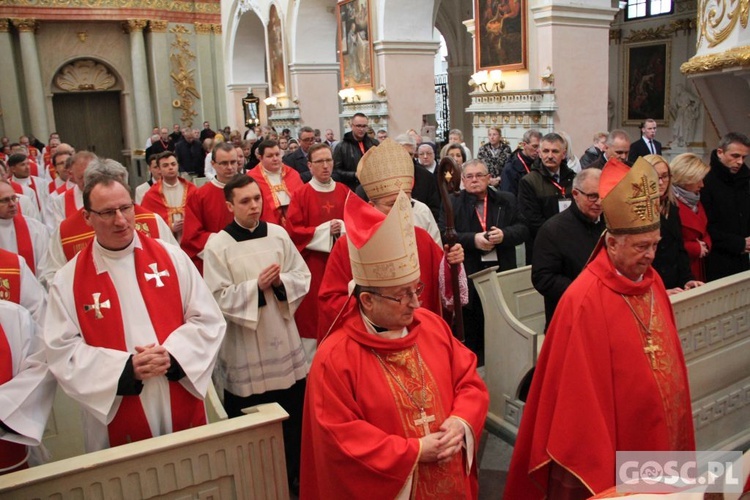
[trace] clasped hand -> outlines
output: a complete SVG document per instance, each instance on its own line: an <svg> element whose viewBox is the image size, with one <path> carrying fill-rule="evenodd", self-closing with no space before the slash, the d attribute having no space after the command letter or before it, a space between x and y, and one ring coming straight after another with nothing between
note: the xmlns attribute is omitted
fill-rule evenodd
<svg viewBox="0 0 750 500"><path fill-rule="evenodd" d="M465 433L465 428L461 421L454 417L450 417L441 424L439 431L420 438L422 446L419 462L445 462L451 459L455 454L460 452L464 445Z"/></svg>
<svg viewBox="0 0 750 500"><path fill-rule="evenodd" d="M279 264L271 264L261 272L257 280L258 287L263 291L267 290L270 286L280 287L282 283L280 277L280 269L281 269Z"/></svg>
<svg viewBox="0 0 750 500"><path fill-rule="evenodd" d="M167 371L170 367L171 363L170 356L167 350L162 345L150 344L146 346L135 346L136 353L132 358L134 375L137 380L144 381L150 378L166 375Z"/></svg>

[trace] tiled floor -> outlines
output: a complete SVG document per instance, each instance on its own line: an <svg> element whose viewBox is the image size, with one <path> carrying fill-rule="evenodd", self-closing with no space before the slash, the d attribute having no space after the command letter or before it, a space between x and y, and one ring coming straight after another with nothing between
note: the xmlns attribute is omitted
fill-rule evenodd
<svg viewBox="0 0 750 500"><path fill-rule="evenodd" d="M508 444L497 437L485 431L480 445L479 454L479 500L491 499L494 500L501 498L504 489L513 447Z"/></svg>

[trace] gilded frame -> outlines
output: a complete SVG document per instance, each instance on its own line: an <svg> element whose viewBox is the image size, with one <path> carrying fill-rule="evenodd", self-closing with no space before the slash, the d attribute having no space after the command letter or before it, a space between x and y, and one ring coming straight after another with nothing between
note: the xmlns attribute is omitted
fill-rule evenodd
<svg viewBox="0 0 750 500"><path fill-rule="evenodd" d="M640 43L624 46L625 56L623 87L623 125L638 125L648 118L654 119L661 127L669 124L669 100L671 57L671 43L668 39L657 43Z"/></svg>
<svg viewBox="0 0 750 500"><path fill-rule="evenodd" d="M493 69L510 70L521 70L527 68L527 0L474 0L476 71Z"/></svg>
<svg viewBox="0 0 750 500"><path fill-rule="evenodd" d="M337 5L338 39L339 58L341 81L341 88L373 88L373 47L371 34L370 5L370 0L342 0Z"/></svg>

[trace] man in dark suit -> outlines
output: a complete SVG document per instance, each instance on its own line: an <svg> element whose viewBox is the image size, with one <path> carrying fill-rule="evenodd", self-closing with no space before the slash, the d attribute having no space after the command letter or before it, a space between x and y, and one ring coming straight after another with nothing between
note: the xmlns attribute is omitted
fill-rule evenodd
<svg viewBox="0 0 750 500"><path fill-rule="evenodd" d="M304 126L300 128L298 139L300 147L293 152L288 154L283 157L283 163L288 166L294 169L299 173L302 180L305 184L312 179L312 174L308 166L308 152L310 148L314 143L314 130L308 126Z"/></svg>
<svg viewBox="0 0 750 500"><path fill-rule="evenodd" d="M641 125L642 136L640 140L635 141L631 144L628 156L628 162L633 163L637 158L651 154L661 155L662 151L662 146L660 142L655 140L655 138L657 127L656 121L652 119L646 119Z"/></svg>

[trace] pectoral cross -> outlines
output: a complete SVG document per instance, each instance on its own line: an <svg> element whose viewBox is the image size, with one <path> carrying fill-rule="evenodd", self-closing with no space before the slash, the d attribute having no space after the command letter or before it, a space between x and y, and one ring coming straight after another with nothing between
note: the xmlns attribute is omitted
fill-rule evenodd
<svg viewBox="0 0 750 500"><path fill-rule="evenodd" d="M147 281L154 279L156 280L156 287L163 287L164 285L161 279L162 276L169 276L169 270L158 271L157 263L153 263L148 266L154 273L143 273Z"/></svg>
<svg viewBox="0 0 750 500"><path fill-rule="evenodd" d="M329 215L334 206L334 205L329 202L325 202L327 203L321 206L322 210L323 208Z"/></svg>
<svg viewBox="0 0 750 500"><path fill-rule="evenodd" d="M104 301L100 303L100 299L101 293L93 293L92 296L95 304L87 305L84 304L84 312L87 312L93 309L95 312L95 319L102 319L103 315L100 308L110 309L110 299Z"/></svg>
<svg viewBox="0 0 750 500"><path fill-rule="evenodd" d="M661 350L660 346L653 344L652 336L648 336L646 340L648 345L644 348L644 352L650 357L651 361L652 369L657 370L657 359L656 352Z"/></svg>
<svg viewBox="0 0 750 500"><path fill-rule="evenodd" d="M427 436L430 432L429 423L435 421L435 416L433 415L428 416L424 409L420 409L420 418L414 420L414 425L422 425L424 431L424 435Z"/></svg>

